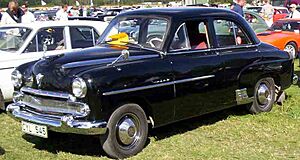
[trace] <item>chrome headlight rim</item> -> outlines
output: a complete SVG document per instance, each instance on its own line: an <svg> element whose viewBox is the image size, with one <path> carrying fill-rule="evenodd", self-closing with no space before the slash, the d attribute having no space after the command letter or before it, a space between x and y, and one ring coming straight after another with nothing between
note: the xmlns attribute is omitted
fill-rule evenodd
<svg viewBox="0 0 300 160"><path fill-rule="evenodd" d="M87 92L87 85L85 81L81 78L79 77L77 77L73 79L72 86L72 91L74 96L78 98L84 98L86 96Z"/></svg>
<svg viewBox="0 0 300 160"><path fill-rule="evenodd" d="M23 76L19 70L14 70L11 75L11 81L14 87L19 88L22 86L23 82Z"/></svg>

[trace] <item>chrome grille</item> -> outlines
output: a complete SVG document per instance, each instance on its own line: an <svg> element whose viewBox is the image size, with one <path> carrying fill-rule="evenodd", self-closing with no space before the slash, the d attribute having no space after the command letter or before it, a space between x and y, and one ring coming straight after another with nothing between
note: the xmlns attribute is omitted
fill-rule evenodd
<svg viewBox="0 0 300 160"><path fill-rule="evenodd" d="M63 93L55 93L57 92L39 90L26 87L22 87L21 92L14 92L14 102L16 102L24 106L22 109L25 110L35 113L39 113L48 115L52 117L58 117L66 115L72 115L72 116L80 118L81 117L85 117L89 114L90 110L88 106L84 103L78 102L76 102L76 98L73 99L71 95Z"/></svg>

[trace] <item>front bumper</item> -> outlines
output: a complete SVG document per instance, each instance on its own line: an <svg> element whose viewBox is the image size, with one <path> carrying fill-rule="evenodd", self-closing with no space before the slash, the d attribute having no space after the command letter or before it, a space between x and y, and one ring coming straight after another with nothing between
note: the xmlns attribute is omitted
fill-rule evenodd
<svg viewBox="0 0 300 160"><path fill-rule="evenodd" d="M21 109L25 106L17 103L13 103L8 106L6 110L8 114L9 115L15 119L19 121L25 121L33 123L42 125L46 125L48 129L56 132L67 133L71 133L89 135L94 135L105 134L107 130L106 126L107 124L106 122L102 121L89 121L75 120L73 116L64 116L59 119L50 118L45 115L38 113L29 112Z"/></svg>

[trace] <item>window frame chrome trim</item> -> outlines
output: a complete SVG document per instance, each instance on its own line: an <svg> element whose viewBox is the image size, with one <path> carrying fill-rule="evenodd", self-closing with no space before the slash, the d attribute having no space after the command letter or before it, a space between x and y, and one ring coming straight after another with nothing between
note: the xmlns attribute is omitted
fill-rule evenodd
<svg viewBox="0 0 300 160"><path fill-rule="evenodd" d="M119 94L132 92L155 88L166 86L179 84L183 83L196 81L201 80L212 78L216 77L214 76L216 75L207 75L205 76L197 77L185 79L172 81L173 82L168 82L159 84L151 85L144 86L131 88L118 90L113 91L105 92L101 95L106 96L107 96Z"/></svg>

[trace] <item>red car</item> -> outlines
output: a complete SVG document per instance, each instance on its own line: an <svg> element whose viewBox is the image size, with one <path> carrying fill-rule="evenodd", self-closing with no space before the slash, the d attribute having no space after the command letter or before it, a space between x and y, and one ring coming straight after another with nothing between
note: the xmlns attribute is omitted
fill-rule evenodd
<svg viewBox="0 0 300 160"><path fill-rule="evenodd" d="M257 37L263 42L265 42L275 46L280 49L288 52L292 58L296 58L300 49L300 19L292 19L286 18L288 19L281 19L274 23L268 31L260 33L257 34Z"/></svg>
<svg viewBox="0 0 300 160"><path fill-rule="evenodd" d="M287 18L289 16L289 12L287 8L285 7L274 7L274 9L273 22L275 22L279 20L280 19Z"/></svg>

